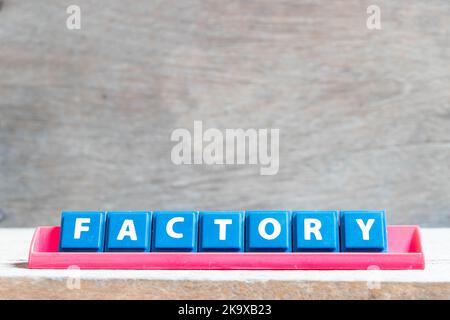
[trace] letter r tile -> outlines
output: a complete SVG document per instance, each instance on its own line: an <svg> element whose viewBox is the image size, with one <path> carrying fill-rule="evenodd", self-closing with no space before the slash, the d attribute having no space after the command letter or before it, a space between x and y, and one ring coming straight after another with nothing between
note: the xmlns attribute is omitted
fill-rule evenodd
<svg viewBox="0 0 450 320"><path fill-rule="evenodd" d="M318 252L338 252L340 247L339 240L339 217L337 211L293 211L293 251Z"/></svg>

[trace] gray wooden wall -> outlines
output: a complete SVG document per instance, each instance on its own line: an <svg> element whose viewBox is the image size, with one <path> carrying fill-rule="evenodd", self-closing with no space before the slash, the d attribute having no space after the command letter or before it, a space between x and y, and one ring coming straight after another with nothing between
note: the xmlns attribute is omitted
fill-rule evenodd
<svg viewBox="0 0 450 320"><path fill-rule="evenodd" d="M387 209L390 223L450 226L450 0L365 1L355 0L323 1L301 0L153 1L133 0L2 0L0 15L0 226L27 226L59 224L60 210L208 209ZM172 130L181 127L192 129L194 120L202 120L205 127L230 128L280 128L280 170L276 176L260 176L258 166L175 166L170 159ZM78 4L82 11L82 28L72 32L65 27L68 4ZM381 9L381 30L368 30L366 7L376 3Z"/></svg>

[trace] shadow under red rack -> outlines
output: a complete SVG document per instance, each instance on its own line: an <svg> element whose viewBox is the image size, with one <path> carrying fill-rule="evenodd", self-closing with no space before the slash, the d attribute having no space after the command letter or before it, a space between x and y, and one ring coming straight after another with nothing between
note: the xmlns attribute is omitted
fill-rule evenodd
<svg viewBox="0 0 450 320"><path fill-rule="evenodd" d="M211 253L199 252L193 253L127 252L59 252L60 226L53 227L38 227L35 231L32 241L29 256L28 267L32 269L64 269L75 266L81 269L117 269L150 270L255 270L361 270L372 269L389 270L424 269L425 265L421 242L419 226L388 226L388 252L382 253L355 252L319 253L291 252L287 253L256 253L252 252L230 253Z"/></svg>

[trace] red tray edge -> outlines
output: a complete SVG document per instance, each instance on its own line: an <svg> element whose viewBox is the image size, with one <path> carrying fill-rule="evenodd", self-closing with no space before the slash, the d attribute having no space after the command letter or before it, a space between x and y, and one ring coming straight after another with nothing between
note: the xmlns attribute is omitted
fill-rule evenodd
<svg viewBox="0 0 450 320"><path fill-rule="evenodd" d="M34 233L29 252L28 269L66 269L70 268L89 269L158 270L366 270L370 269L383 270L405 270L416 269L423 270L425 266L425 260L422 248L420 226L387 226L391 229L408 229L412 232L411 245L413 252L359 253L299 253L295 252L289 253L163 253L102 252L98 253L86 252L42 252L35 250L38 241L41 241L41 230L45 228L60 228L58 227L37 227Z"/></svg>

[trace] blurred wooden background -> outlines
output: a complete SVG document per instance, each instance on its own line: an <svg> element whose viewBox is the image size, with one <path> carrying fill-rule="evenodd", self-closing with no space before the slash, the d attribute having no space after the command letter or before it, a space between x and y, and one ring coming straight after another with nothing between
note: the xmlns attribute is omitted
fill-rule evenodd
<svg viewBox="0 0 450 320"><path fill-rule="evenodd" d="M0 226L27 226L59 224L60 210L184 209L387 209L390 223L450 226L450 4L449 0L371 1L349 0L322 1L302 0L159 1L153 0L3 0L0 12ZM276 176L259 176L259 166L175 166L170 159L172 130L181 127L192 129L194 120L202 120L205 127L230 128L280 128L280 170ZM72 31L66 29L66 7L78 3L82 11L82 30ZM381 7L381 30L368 30L366 9L371 3Z"/></svg>

